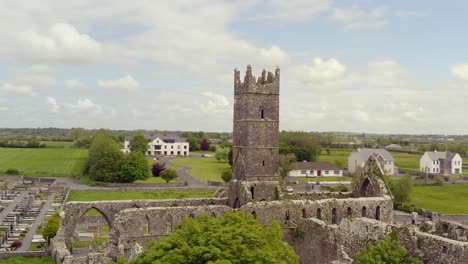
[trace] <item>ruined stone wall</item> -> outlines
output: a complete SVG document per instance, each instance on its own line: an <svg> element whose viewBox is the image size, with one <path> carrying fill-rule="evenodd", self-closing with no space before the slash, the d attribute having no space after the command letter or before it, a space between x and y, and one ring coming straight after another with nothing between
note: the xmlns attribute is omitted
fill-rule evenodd
<svg viewBox="0 0 468 264"><path fill-rule="evenodd" d="M337 199L352 198L353 194L350 192L295 192L293 193L283 193L282 196L283 199L296 200L312 200L329 199L333 199L331 198Z"/></svg>
<svg viewBox="0 0 468 264"><path fill-rule="evenodd" d="M196 218L202 215L209 215L214 217L218 217L228 211L232 210L230 207L221 205L212 205L210 206L203 206L163 207L132 209L127 209L120 212L117 216L110 234L109 246L107 254L112 257L116 257L120 255L128 256L133 246L137 243L145 248L148 242L153 241L166 236L170 233L174 231L175 227L185 218L190 217Z"/></svg>
<svg viewBox="0 0 468 264"><path fill-rule="evenodd" d="M436 235L459 241L467 242L468 240L468 227L463 225L459 223L448 221L438 221L435 226L435 233Z"/></svg>
<svg viewBox="0 0 468 264"><path fill-rule="evenodd" d="M65 235L65 241L68 248L71 248L73 234L76 226L82 217L91 209L95 209L101 213L108 225L112 228L115 217L119 212L125 209L132 208L163 207L190 206L213 205L227 205L227 199L215 198L204 198L202 199L182 199L160 200L140 200L118 201L106 201L84 202L70 202L65 205L64 212L64 218L62 222L63 231Z"/></svg>

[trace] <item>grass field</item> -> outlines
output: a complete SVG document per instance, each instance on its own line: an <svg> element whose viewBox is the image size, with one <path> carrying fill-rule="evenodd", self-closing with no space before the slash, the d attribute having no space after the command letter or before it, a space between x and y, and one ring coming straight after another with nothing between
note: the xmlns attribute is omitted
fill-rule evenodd
<svg viewBox="0 0 468 264"><path fill-rule="evenodd" d="M55 263L50 256L46 256L44 257L36 257L32 258L20 257L16 257L4 259L0 259L0 264L53 264Z"/></svg>
<svg viewBox="0 0 468 264"><path fill-rule="evenodd" d="M48 148L70 148L74 143L75 142L67 141L42 141L39 143L43 143L47 145L45 146Z"/></svg>
<svg viewBox="0 0 468 264"><path fill-rule="evenodd" d="M468 184L449 184L451 185L437 186L432 186L414 185L412 192L412 203L416 205L416 207L447 214L468 214Z"/></svg>
<svg viewBox="0 0 468 264"><path fill-rule="evenodd" d="M339 181L337 182L344 181L352 181L352 177L342 176L344 177L307 177L309 178L301 177L290 177L289 179L293 181L310 182L318 182L316 181L323 182L328 182Z"/></svg>
<svg viewBox="0 0 468 264"><path fill-rule="evenodd" d="M0 148L0 173L12 168L20 169L25 175L30 176L57 177L69 177L80 174L85 166L87 158L87 149L57 148L44 148L38 149L16 148Z"/></svg>
<svg viewBox="0 0 468 264"><path fill-rule="evenodd" d="M400 168L414 170L419 171L419 163L421 156L422 155L416 154L411 154L396 152L391 152L392 157L393 155L395 165Z"/></svg>
<svg viewBox="0 0 468 264"><path fill-rule="evenodd" d="M213 197L215 190L172 190L150 191L105 191L87 190L85 191L71 191L69 196L68 201L90 201L113 200L125 200L148 199L154 200L165 199L195 198L204 198Z"/></svg>
<svg viewBox="0 0 468 264"><path fill-rule="evenodd" d="M227 161L218 161L213 158L179 158L177 159L173 159L172 162L178 165L191 167L192 169L188 171L193 177L195 177L204 182L210 181L222 181L221 176L222 172L230 168L230 167Z"/></svg>
<svg viewBox="0 0 468 264"><path fill-rule="evenodd" d="M348 157L351 152L351 150L345 149L330 149L330 155L328 155L326 150L324 149L323 148L322 153L319 157L319 161L322 162L328 162L336 165L341 168L342 168L347 165L348 161Z"/></svg>

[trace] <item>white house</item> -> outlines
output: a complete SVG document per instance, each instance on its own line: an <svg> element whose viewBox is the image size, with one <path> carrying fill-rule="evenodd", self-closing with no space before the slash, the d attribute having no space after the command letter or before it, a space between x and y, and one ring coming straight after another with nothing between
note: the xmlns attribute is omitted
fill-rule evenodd
<svg viewBox="0 0 468 264"><path fill-rule="evenodd" d="M148 148L147 155L154 155L175 156L189 156L189 144L186 139L173 134L153 134L151 135L144 135L148 142ZM122 150L125 153L129 153L130 149L129 145L133 137L131 136L125 137L124 146Z"/></svg>
<svg viewBox="0 0 468 264"><path fill-rule="evenodd" d="M387 150L383 149L377 149L359 148L354 151L349 155L348 160L348 173L354 173L358 170L363 168L367 160L373 155L375 155L377 159L381 166L384 170L387 175L392 175L398 172L395 170L394 160L391 154Z"/></svg>
<svg viewBox="0 0 468 264"><path fill-rule="evenodd" d="M330 177L343 176L343 170L337 166L333 164L326 162L299 162L296 169L289 172L289 176L294 177Z"/></svg>
<svg viewBox="0 0 468 264"><path fill-rule="evenodd" d="M453 153L448 151L440 152L435 151L433 152L425 152L420 159L420 171L429 173L438 174L448 175L453 174L462 174L462 160L461 156L457 153Z"/></svg>

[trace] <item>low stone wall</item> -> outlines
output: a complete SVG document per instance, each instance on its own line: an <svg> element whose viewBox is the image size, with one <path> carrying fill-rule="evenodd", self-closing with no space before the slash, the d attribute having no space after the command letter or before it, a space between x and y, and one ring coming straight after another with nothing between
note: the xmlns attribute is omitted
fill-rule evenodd
<svg viewBox="0 0 468 264"><path fill-rule="evenodd" d="M179 181L181 182L173 183L100 183L99 185L100 187L119 188L135 188L164 187L170 188L179 187L183 187L188 185L185 181Z"/></svg>
<svg viewBox="0 0 468 264"><path fill-rule="evenodd" d="M350 192L299 192L295 193L287 193L283 194L283 198L285 199L298 200L310 200L329 199L333 199L331 198L338 199L351 198L353 194Z"/></svg>
<svg viewBox="0 0 468 264"><path fill-rule="evenodd" d="M1 252L0 255L0 259L5 259L15 257L21 257L19 256L28 257L40 257L49 255L49 252L47 251L25 251L21 252L15 251L12 251L8 252Z"/></svg>

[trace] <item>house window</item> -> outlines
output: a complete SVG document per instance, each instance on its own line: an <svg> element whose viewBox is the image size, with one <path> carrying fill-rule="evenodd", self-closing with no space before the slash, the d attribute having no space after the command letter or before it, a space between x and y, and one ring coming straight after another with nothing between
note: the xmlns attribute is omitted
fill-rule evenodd
<svg viewBox="0 0 468 264"><path fill-rule="evenodd" d="M184 156L188 155L187 154L186 150L185 152L184 150Z"/></svg>
<svg viewBox="0 0 468 264"><path fill-rule="evenodd" d="M327 170L326 169L325 174L329 174L329 171Z"/></svg>
<svg viewBox="0 0 468 264"><path fill-rule="evenodd" d="M154 145L154 149L159 150L161 149L161 145Z"/></svg>
<svg viewBox="0 0 468 264"><path fill-rule="evenodd" d="M173 146L171 144L171 149L173 149Z"/></svg>
<svg viewBox="0 0 468 264"><path fill-rule="evenodd" d="M301 174L306 174L308 172L305 170L301 170Z"/></svg>
<svg viewBox="0 0 468 264"><path fill-rule="evenodd" d="M339 174L339 171L337 170L333 172L335 173L333 174Z"/></svg>
<svg viewBox="0 0 468 264"><path fill-rule="evenodd" d="M188 146L184 145L184 149L187 149L187 147Z"/></svg>
<svg viewBox="0 0 468 264"><path fill-rule="evenodd" d="M165 144L164 149L167 149L167 146Z"/></svg>
<svg viewBox="0 0 468 264"><path fill-rule="evenodd" d="M173 151L171 151L170 154L173 155Z"/></svg>

